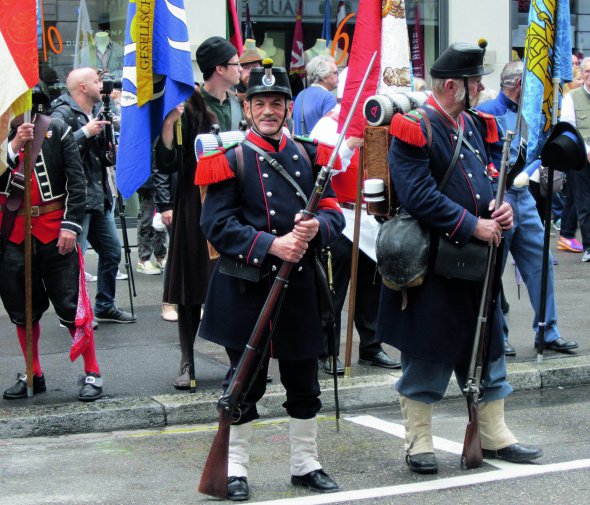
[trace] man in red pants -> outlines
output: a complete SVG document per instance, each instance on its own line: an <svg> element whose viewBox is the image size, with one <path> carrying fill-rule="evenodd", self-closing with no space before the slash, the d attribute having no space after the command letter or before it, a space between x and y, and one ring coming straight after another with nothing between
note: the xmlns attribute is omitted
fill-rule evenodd
<svg viewBox="0 0 590 505"><path fill-rule="evenodd" d="M34 115L31 122L24 122L22 117L17 119L9 136L8 159L11 169L0 175L0 296L11 321L16 324L19 341L24 354L26 353L24 281L24 206L23 202L24 162L23 149L27 141L32 141L31 213L32 217L32 286L33 394L46 392L45 378L39 358L40 319L51 301L62 324L68 328L73 339L70 355L72 361L82 354L86 374L78 398L82 401L92 401L102 396L102 380L96 358L92 326L92 314L85 285L83 264L76 245L76 239L82 228L81 224L86 201L86 185L81 158L70 128L60 120L50 119L42 114L49 106L49 99L38 87L33 91ZM3 392L5 400L27 397L26 375L19 372L16 384Z"/></svg>

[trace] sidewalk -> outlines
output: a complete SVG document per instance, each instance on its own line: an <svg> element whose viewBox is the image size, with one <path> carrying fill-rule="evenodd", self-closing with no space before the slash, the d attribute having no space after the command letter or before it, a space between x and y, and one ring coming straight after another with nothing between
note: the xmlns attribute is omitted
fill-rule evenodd
<svg viewBox="0 0 590 505"><path fill-rule="evenodd" d="M0 398L0 438L57 435L74 433L154 428L178 424L213 423L217 418L215 403L221 392L221 383L227 368L227 360L221 347L198 339L195 348L197 383L197 394L173 390L172 383L178 371L179 351L176 325L162 320L160 312L162 277L134 274L138 296L134 300L138 323L125 325L101 323L95 335L98 357L105 383L105 397L89 405L77 401L77 379L82 370L81 363L69 363L70 335L59 323L51 307L41 322L41 359L47 382L47 392L28 399L8 401ZM563 338L577 340L580 348L567 356L546 350L542 364L537 364L531 327L533 315L524 284L519 300L514 278L514 268L509 261L504 278L506 296L511 306L508 318L511 342L517 350L517 357L508 359L509 380L516 391L590 383L590 312L587 300L589 294L590 264L581 262L581 255L558 252L552 248L560 263L555 269L559 327ZM392 385L401 372L357 365L358 336L354 335L351 378L339 378L340 407L342 411L389 405L398 400ZM13 384L18 371L25 370L14 328L0 304L0 340L3 344L0 359L0 387L2 391ZM266 417L283 415L282 403L284 398L275 363L271 363L270 373L274 380L260 406L260 413ZM321 372L323 412L333 411L334 404L332 377ZM129 299L126 281L117 281L117 304L129 311ZM96 257L90 254L87 260L89 272L96 272ZM453 382L447 395L455 397L461 393ZM387 352L398 359L400 353L387 346ZM344 354L344 336L341 347L341 358ZM89 284L92 296L96 285Z"/></svg>

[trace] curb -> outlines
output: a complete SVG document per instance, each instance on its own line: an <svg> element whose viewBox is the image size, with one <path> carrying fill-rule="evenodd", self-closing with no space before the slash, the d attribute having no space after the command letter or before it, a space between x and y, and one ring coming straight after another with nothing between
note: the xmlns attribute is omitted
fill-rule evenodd
<svg viewBox="0 0 590 505"><path fill-rule="evenodd" d="M157 428L181 424L208 424L217 422L215 406L219 394L207 391L188 395L168 395L99 400L93 403L71 403L48 406L38 406L7 408L0 411L0 439L64 435L69 434ZM532 390L590 384L590 356L573 356L565 358L547 359L540 364L530 362L512 363L507 364L509 381L515 391ZM389 406L398 401L398 395L393 386L401 374L401 370L393 372L348 378L339 378L339 398L341 411L346 411ZM257 407L262 418L283 417L284 388L280 385L270 385ZM333 382L332 378L320 381L324 411L334 411ZM444 398L461 398L461 391L453 379Z"/></svg>

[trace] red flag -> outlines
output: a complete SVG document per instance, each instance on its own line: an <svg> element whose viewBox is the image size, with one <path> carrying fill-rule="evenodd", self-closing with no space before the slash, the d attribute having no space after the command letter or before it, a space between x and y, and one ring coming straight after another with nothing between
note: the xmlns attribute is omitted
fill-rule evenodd
<svg viewBox="0 0 590 505"><path fill-rule="evenodd" d="M302 18L302 0L300 0L297 13L294 32L289 74L300 74L302 77L305 73L304 49L303 43Z"/></svg>
<svg viewBox="0 0 590 505"><path fill-rule="evenodd" d="M36 0L2 0L0 12L0 77L0 175L6 170L6 141L9 130L9 124L12 118L31 108L31 95L29 91L39 80L38 65L37 32Z"/></svg>
<svg viewBox="0 0 590 505"><path fill-rule="evenodd" d="M239 56L243 51L243 44L241 36L236 7L235 0L227 0L227 22L226 31L227 33L226 37L236 48Z"/></svg>
<svg viewBox="0 0 590 505"><path fill-rule="evenodd" d="M339 116L338 131L341 131L367 68L367 63L372 57L375 51L379 52L370 74L347 132L347 136L363 137L366 120L363 114L362 105L367 98L375 94L379 79L380 71L381 25L381 3L373 0L360 0L359 4L353 43L350 54L347 79Z"/></svg>

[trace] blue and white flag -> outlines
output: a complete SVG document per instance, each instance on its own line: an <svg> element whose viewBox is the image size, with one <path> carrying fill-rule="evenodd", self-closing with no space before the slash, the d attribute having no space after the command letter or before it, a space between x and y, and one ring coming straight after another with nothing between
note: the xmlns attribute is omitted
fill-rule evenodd
<svg viewBox="0 0 590 505"><path fill-rule="evenodd" d="M559 78L562 84L572 80L570 20L569 0L531 0L525 50L525 84L522 105L522 112L528 128L528 140L527 165L538 158L540 151L551 131L551 121L554 104L552 78ZM558 107L561 108L561 85L558 100ZM557 112L559 118L559 108Z"/></svg>
<svg viewBox="0 0 590 505"><path fill-rule="evenodd" d="M183 0L141 0L141 12L137 11L136 0L129 0L126 32L121 104L121 129L116 178L118 188L124 198L128 198L149 178L151 167L151 150L154 139L161 133L164 118L174 108L194 93L194 81L186 17Z"/></svg>

